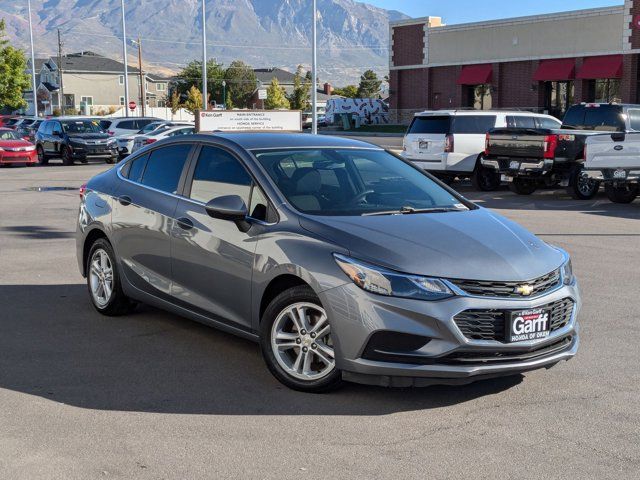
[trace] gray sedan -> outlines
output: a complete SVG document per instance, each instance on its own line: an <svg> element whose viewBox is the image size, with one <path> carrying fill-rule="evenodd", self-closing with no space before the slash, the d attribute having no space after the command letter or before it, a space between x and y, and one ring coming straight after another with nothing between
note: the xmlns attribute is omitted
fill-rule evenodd
<svg viewBox="0 0 640 480"><path fill-rule="evenodd" d="M578 348L577 316L581 299L567 252L545 243L511 221L475 205L419 169L374 145L338 137L265 133L195 135L165 140L147 146L114 168L93 178L82 190L77 239L78 262L94 307L106 316L130 313L138 302L150 304L259 342L266 364L275 377L290 388L312 392L332 390L344 380L390 386L456 384L550 367L575 355Z"/></svg>

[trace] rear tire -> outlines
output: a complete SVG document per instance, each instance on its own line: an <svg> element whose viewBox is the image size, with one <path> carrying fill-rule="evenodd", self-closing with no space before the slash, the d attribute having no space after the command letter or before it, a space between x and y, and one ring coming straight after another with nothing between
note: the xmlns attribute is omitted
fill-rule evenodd
<svg viewBox="0 0 640 480"><path fill-rule="evenodd" d="M534 193L538 187L537 181L530 179L518 178L514 178L512 182L509 183L509 189L514 193L521 195L530 195Z"/></svg>
<svg viewBox="0 0 640 480"><path fill-rule="evenodd" d="M599 192L600 182L596 180L589 178L584 171L582 165L579 165L571 170L569 181L569 185L567 188L567 193L573 198L579 200L589 200L594 198Z"/></svg>
<svg viewBox="0 0 640 480"><path fill-rule="evenodd" d="M640 184L628 184L616 186L610 183L606 183L604 188L607 196L611 202L622 204L628 204L634 201L638 196L640 192Z"/></svg>
<svg viewBox="0 0 640 480"><path fill-rule="evenodd" d="M271 373L284 385L295 390L311 393L325 393L339 388L343 383L341 371L335 366L335 356L329 320L315 292L308 286L297 286L280 293L267 307L261 319L260 332L260 344L263 357Z"/></svg>
<svg viewBox="0 0 640 480"><path fill-rule="evenodd" d="M497 190L501 184L501 178L500 173L486 167L484 167L479 161L471 177L471 183L476 190L488 192Z"/></svg>
<svg viewBox="0 0 640 480"><path fill-rule="evenodd" d="M115 254L109 242L103 238L99 238L92 245L88 255L86 268L88 292L94 307L99 313L108 316L116 316L123 315L132 311L136 305L122 292L121 281Z"/></svg>

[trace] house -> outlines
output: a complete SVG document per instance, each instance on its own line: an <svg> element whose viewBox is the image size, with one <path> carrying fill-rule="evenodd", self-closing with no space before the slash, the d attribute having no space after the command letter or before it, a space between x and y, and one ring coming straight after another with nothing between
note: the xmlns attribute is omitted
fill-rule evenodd
<svg viewBox="0 0 640 480"><path fill-rule="evenodd" d="M141 93L139 68L128 66L129 99L125 99L124 82L124 64L120 62L89 51L84 51L46 59L36 59L38 112L48 116L56 110L93 115L109 112L126 105L132 100L141 105L141 98L146 98L146 105L150 107L165 106L169 80L143 71L145 93ZM33 114L33 96L31 91L27 91L23 93L29 105L27 112ZM57 62L61 62L62 78L60 78L60 67ZM29 72L31 67L29 62Z"/></svg>

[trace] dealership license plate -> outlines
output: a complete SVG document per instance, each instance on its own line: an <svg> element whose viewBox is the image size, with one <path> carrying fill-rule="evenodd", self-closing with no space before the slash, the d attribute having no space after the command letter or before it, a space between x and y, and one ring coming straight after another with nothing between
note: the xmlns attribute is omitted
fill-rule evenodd
<svg viewBox="0 0 640 480"><path fill-rule="evenodd" d="M520 166L520 162L516 161L511 161L510 164L509 168L512 170L519 170Z"/></svg>
<svg viewBox="0 0 640 480"><path fill-rule="evenodd" d="M626 179L627 173L626 171L622 169L619 169L613 172L613 178L616 179Z"/></svg>
<svg viewBox="0 0 640 480"><path fill-rule="evenodd" d="M542 339L548 337L550 333L550 311L543 309L528 309L530 310L517 311L511 312L507 326L507 340L510 342L518 342Z"/></svg>
<svg viewBox="0 0 640 480"><path fill-rule="evenodd" d="M419 150L428 150L429 148L429 142L427 141L419 141Z"/></svg>

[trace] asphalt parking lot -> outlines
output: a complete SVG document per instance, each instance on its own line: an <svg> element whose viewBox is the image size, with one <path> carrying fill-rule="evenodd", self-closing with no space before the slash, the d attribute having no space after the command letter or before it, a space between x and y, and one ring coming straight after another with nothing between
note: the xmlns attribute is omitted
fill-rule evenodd
<svg viewBox="0 0 640 480"><path fill-rule="evenodd" d="M468 386L397 390L353 385L331 395L308 395L288 390L271 377L253 343L151 308L141 308L128 317L104 318L94 312L76 264L74 234L80 184L108 166L96 163L65 168L53 162L49 167L0 169L0 479L82 479L113 478L171 479L232 478L356 478L379 479L469 478L640 479L640 199L630 205L612 205L602 194L590 202L573 201L562 191L547 190L530 197L518 197L506 190L484 195L461 186L462 194L515 220L547 240L570 251L585 301L580 318L582 343L578 357L547 371L536 371L514 379L484 381ZM68 187L74 190L36 191L36 187Z"/></svg>

